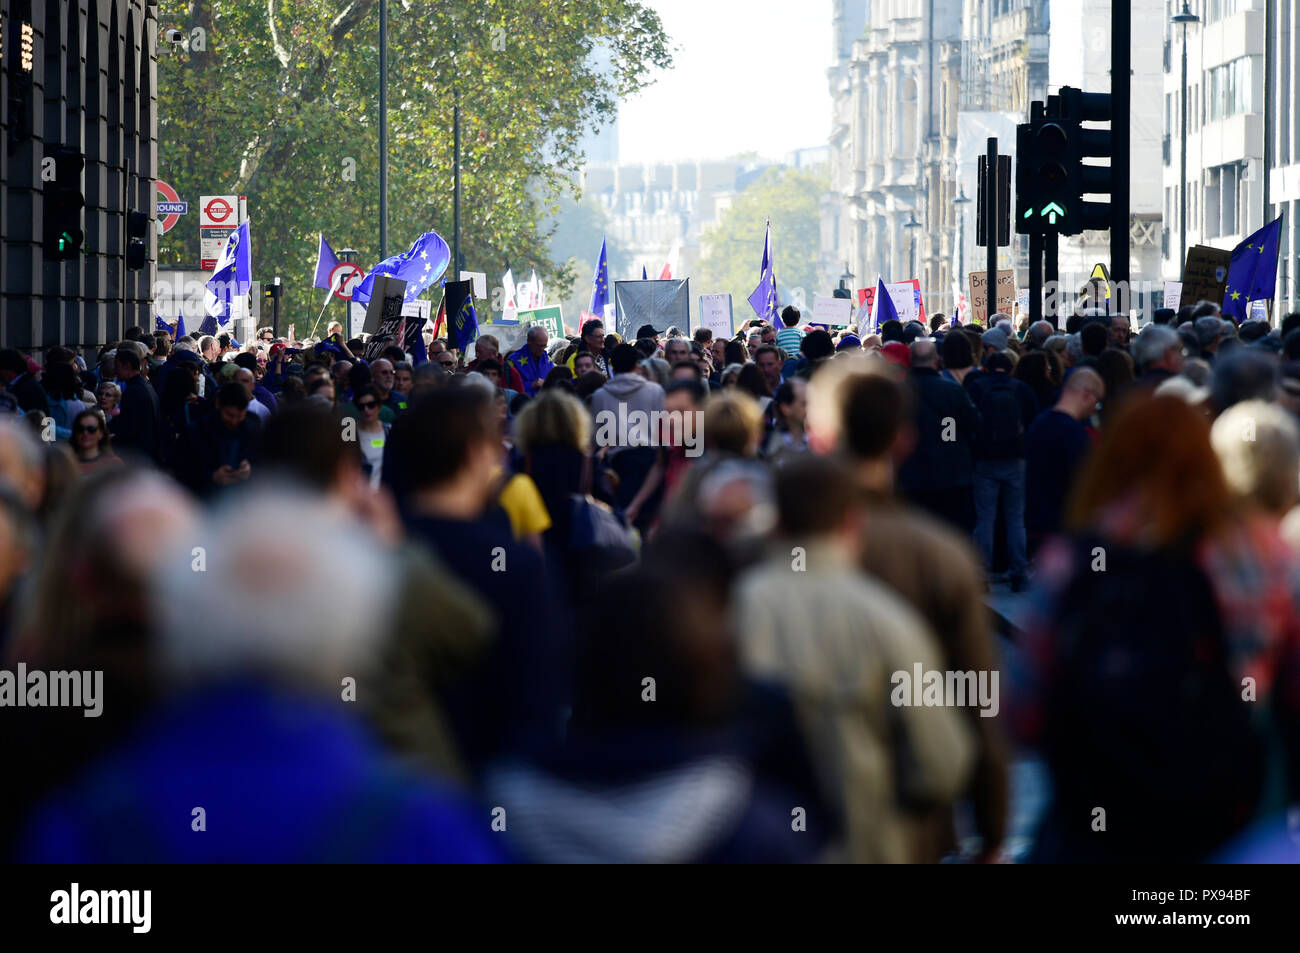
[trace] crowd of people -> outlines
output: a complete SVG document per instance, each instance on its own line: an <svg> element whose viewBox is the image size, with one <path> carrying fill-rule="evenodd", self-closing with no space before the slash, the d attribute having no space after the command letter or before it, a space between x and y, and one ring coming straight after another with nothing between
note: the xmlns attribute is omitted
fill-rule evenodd
<svg viewBox="0 0 1300 953"><path fill-rule="evenodd" d="M731 338L644 326L626 340L596 319L558 341L533 326L514 349L483 333L467 355L430 336L419 364L394 339L284 338L264 327L252 342L133 328L97 354L0 352L0 670L102 674L98 710L0 695L0 736L16 768L0 806L0 848L17 861L890 862L993 861L1006 858L1014 762L1027 750L1046 763L1053 789L1030 856L1055 861L1274 858L1298 850L1281 821L1300 787L1300 314L1237 326L1210 303L1164 312L1135 334L1129 319L1083 302L1059 327L993 314L985 327L945 319L826 330L788 306L777 321L751 320ZM990 593L1025 596L1018 625L989 610ZM992 685L993 697L951 699L953 675ZM912 674L938 673L940 695L898 690Z"/></svg>

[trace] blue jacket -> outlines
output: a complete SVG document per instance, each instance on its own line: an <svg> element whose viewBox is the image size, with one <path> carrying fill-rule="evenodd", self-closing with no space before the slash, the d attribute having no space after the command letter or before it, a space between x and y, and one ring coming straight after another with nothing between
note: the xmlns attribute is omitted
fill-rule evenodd
<svg viewBox="0 0 1300 953"><path fill-rule="evenodd" d="M540 358L534 358L526 344L508 356L507 363L518 371L523 383L525 393L529 396L536 396L547 375L554 366L548 354L544 352Z"/></svg>
<svg viewBox="0 0 1300 953"><path fill-rule="evenodd" d="M234 681L172 702L145 718L132 736L35 812L21 837L18 858L37 863L262 863L345 862L370 863L495 862L507 859L501 836L490 831L490 815L447 786L400 766L339 703L289 695L254 681ZM203 808L206 830L196 830L196 806Z"/></svg>

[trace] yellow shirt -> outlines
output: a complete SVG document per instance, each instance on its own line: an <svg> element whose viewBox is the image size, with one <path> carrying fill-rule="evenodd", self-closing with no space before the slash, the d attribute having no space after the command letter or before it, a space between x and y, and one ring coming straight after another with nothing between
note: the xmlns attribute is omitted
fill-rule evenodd
<svg viewBox="0 0 1300 953"><path fill-rule="evenodd" d="M525 474L516 474L507 481L500 494L499 501L508 514L513 532L517 539L544 532L551 527L552 523L544 502L533 480Z"/></svg>

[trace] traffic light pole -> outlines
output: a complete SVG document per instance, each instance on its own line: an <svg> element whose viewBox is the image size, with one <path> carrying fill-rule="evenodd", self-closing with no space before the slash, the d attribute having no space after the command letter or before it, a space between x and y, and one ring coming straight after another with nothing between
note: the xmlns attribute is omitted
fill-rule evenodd
<svg viewBox="0 0 1300 953"><path fill-rule="evenodd" d="M1132 23L1131 0L1112 0L1111 9L1112 42L1111 93L1111 124L1112 150L1110 248L1112 282L1123 282L1127 288L1130 281L1130 154L1131 132L1130 106L1131 94L1131 29Z"/></svg>
<svg viewBox="0 0 1300 953"><path fill-rule="evenodd" d="M991 326L991 317L997 310L997 291L998 211L998 138L989 136L987 143L985 207L988 213L985 217L986 261L986 326Z"/></svg>
<svg viewBox="0 0 1300 953"><path fill-rule="evenodd" d="M1059 281L1059 234L1055 231L1049 230L1043 235L1044 249L1044 279L1048 286L1056 292L1052 296L1053 305L1050 312L1050 319L1054 326L1058 326L1061 309L1061 299Z"/></svg>
<svg viewBox="0 0 1300 953"><path fill-rule="evenodd" d="M1042 293L1043 287L1043 238L1040 233L1034 232L1029 235L1029 279L1030 291L1029 300L1031 324L1044 318ZM1054 312L1050 319L1055 328L1056 324Z"/></svg>

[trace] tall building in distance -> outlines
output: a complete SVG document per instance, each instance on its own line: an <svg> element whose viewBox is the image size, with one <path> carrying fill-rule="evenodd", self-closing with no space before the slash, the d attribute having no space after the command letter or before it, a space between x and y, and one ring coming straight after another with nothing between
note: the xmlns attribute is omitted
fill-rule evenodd
<svg viewBox="0 0 1300 953"><path fill-rule="evenodd" d="M1190 0L1189 9L1199 20L1184 27L1170 21L1182 8L1181 0L1164 0L1162 183L1163 216L1161 270L1165 278L1176 279L1182 271L1179 242L1182 201L1185 195L1187 244L1230 248L1263 224L1264 62L1265 37L1263 0ZM1185 178L1181 176L1182 98L1187 103L1187 165ZM1185 32L1188 69L1185 91L1181 77ZM1295 100L1283 97L1281 113L1290 112ZM1294 5L1283 8L1294 24ZM1134 197L1140 194L1135 170ZM1287 31L1289 45L1294 43L1294 32ZM1290 62L1285 75L1294 76ZM1273 199L1281 201L1285 190Z"/></svg>
<svg viewBox="0 0 1300 953"><path fill-rule="evenodd" d="M945 156L942 104L940 50L958 41L960 24L959 0L896 0L890 3L862 3L845 0L834 5L833 62L828 74L832 97L831 190L824 205L823 235L831 247L823 250L823 281L831 279L837 261L852 274L859 288L874 283L878 275L893 281L919 276L935 253L938 218L943 215L943 192L930 189Z"/></svg>
<svg viewBox="0 0 1300 953"><path fill-rule="evenodd" d="M1270 121L1272 128L1269 175L1271 215L1283 214L1283 226L1274 317L1300 309L1300 163L1300 125L1297 121L1296 106L1300 99L1300 7L1289 1L1275 6L1275 20L1269 35L1267 51L1273 62L1272 72Z"/></svg>

